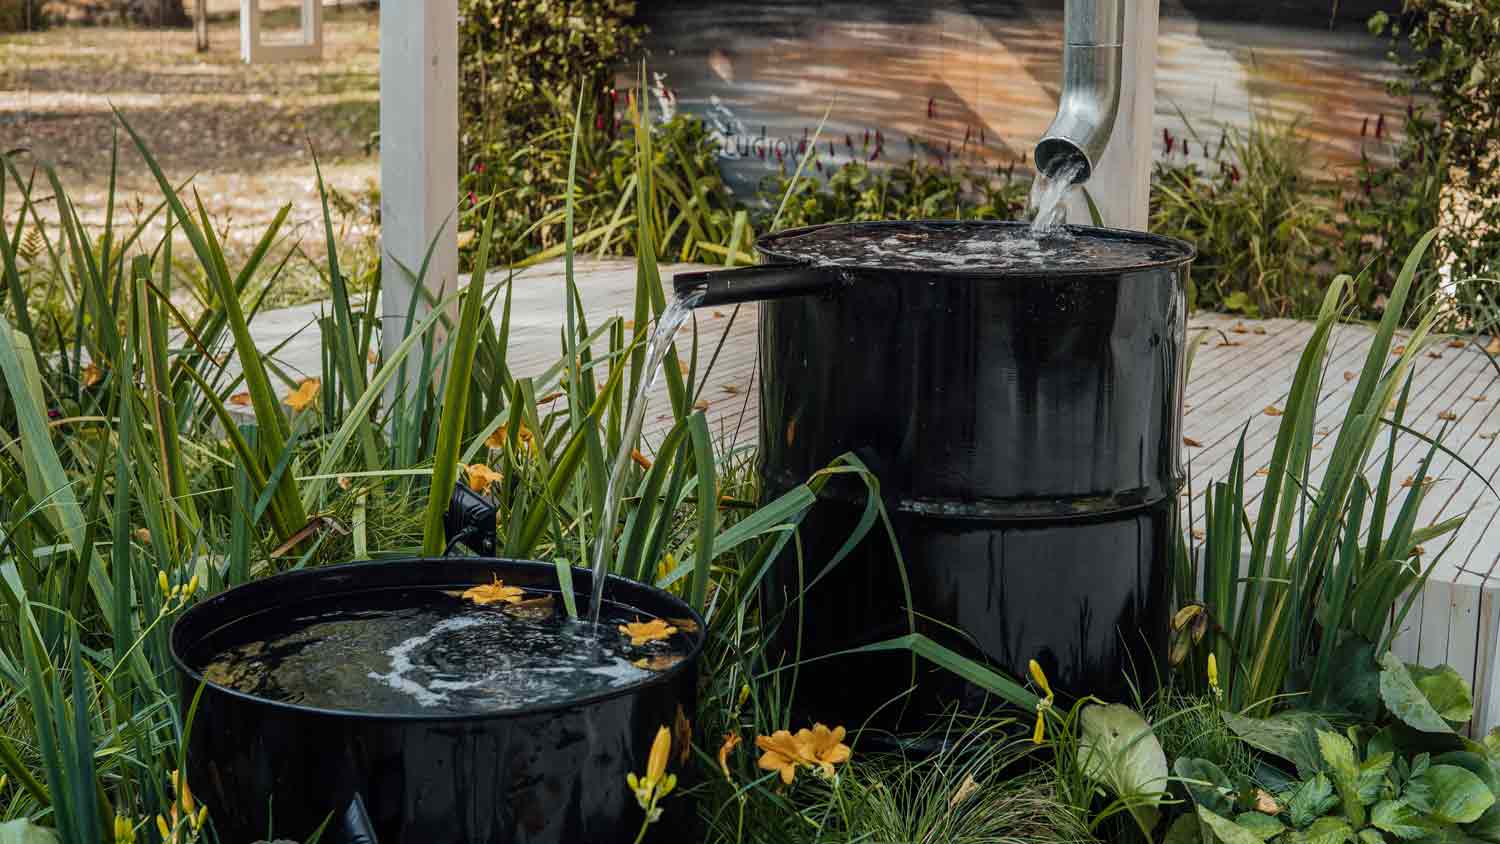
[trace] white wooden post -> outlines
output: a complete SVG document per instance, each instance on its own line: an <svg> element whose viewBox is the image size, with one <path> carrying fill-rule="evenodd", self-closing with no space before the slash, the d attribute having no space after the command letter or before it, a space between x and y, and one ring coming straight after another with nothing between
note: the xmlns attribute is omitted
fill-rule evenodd
<svg viewBox="0 0 1500 844"><path fill-rule="evenodd" d="M422 282L435 299L455 289L457 279L458 81L457 0L381 0L380 43L380 126L383 350L389 355L401 341L409 305L416 292L419 271L430 242L438 238ZM421 301L415 311L418 319L429 310Z"/></svg>
<svg viewBox="0 0 1500 844"><path fill-rule="evenodd" d="M1097 206L1106 226L1137 230L1147 230L1153 141L1154 94L1159 13L1159 0L1132 0L1126 3L1121 94L1116 121L1107 146L1086 188ZM1070 222L1086 224L1090 221L1087 206L1080 192L1075 191L1070 201L1068 218Z"/></svg>
<svg viewBox="0 0 1500 844"><path fill-rule="evenodd" d="M264 44L261 39L259 0L240 0L241 52L242 60L248 64L303 60L320 60L322 55L322 0L302 0L300 8L300 32L297 40L284 43ZM203 36L205 46L207 34L205 30Z"/></svg>

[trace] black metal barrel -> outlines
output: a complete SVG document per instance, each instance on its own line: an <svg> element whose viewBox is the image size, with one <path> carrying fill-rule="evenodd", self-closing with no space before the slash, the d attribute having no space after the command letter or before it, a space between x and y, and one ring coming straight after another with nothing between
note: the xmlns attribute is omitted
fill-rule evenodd
<svg viewBox="0 0 1500 844"><path fill-rule="evenodd" d="M767 266L677 279L679 295L701 293L704 304L760 298L760 471L766 500L779 495L848 452L872 469L897 534L904 569L879 526L836 568L807 590L865 513L865 485L852 476L834 478L802 526L803 554L784 553L768 582L773 605L788 607L787 650L806 660L916 631L1021 676L1035 658L1060 690L1120 699L1130 677L1149 687L1156 679L1154 660L1165 654L1168 584L1177 521L1185 335L1185 280L1194 249L1181 241L1131 232L1072 226L1075 261L1025 267L916 267L905 261L809 258L806 239L848 233L866 241L934 240L937 249L959 237L1022 236L1021 223L865 223L794 230L766 237L758 244ZM908 729L956 703L972 712L984 703L984 693L940 669L897 654L838 656L798 672L797 703L812 718L857 726L878 709L872 725Z"/></svg>

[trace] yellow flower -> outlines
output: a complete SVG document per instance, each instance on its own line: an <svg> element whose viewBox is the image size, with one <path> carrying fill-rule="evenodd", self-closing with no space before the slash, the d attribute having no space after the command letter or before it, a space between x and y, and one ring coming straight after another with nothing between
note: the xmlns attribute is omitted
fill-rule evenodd
<svg viewBox="0 0 1500 844"><path fill-rule="evenodd" d="M630 637L632 646L639 646L654 641L664 640L678 632L677 628L660 619L653 619L647 622L636 621L623 625L619 625L619 631L623 634Z"/></svg>
<svg viewBox="0 0 1500 844"><path fill-rule="evenodd" d="M97 364L90 362L84 369L82 373L82 380L83 386L87 388L92 387L99 383L103 379L104 371Z"/></svg>
<svg viewBox="0 0 1500 844"><path fill-rule="evenodd" d="M168 823L165 817L158 814L156 817L157 828L161 839L165 842L175 842L175 831Z"/></svg>
<svg viewBox="0 0 1500 844"><path fill-rule="evenodd" d="M660 810L656 808L656 803L672 791L676 784L676 774L668 774L666 770L670 757L672 740L669 728L661 725L654 739L649 754L646 773L641 776L631 773L627 774L627 783L637 797L638 803L647 813L647 823L654 822L660 814Z"/></svg>
<svg viewBox="0 0 1500 844"><path fill-rule="evenodd" d="M178 770L172 770L171 777L174 791L178 797L178 803L186 814L192 815L195 811L195 803L190 789L185 779Z"/></svg>
<svg viewBox="0 0 1500 844"><path fill-rule="evenodd" d="M1028 667L1031 677L1038 687L1044 692L1044 696L1039 700L1036 706L1036 718L1032 738L1033 744L1041 745L1045 739L1045 720L1047 711L1051 708L1055 697L1047 678L1040 665L1034 659L1029 661Z"/></svg>
<svg viewBox="0 0 1500 844"><path fill-rule="evenodd" d="M1207 676L1210 687L1217 698L1220 694L1218 668L1215 654L1209 653L1207 659Z"/></svg>
<svg viewBox="0 0 1500 844"><path fill-rule="evenodd" d="M842 743L847 731L842 725L831 729L820 723L816 723L811 731L804 729L799 731L796 738L806 764L818 767L825 777L832 777L834 773L834 765L843 763L851 757L852 753L849 747Z"/></svg>
<svg viewBox="0 0 1500 844"><path fill-rule="evenodd" d="M508 438L509 425L503 424L488 436L485 442L489 448L497 449L505 446ZM523 445L529 445L532 439L532 431L522 422L517 429L517 441Z"/></svg>
<svg viewBox="0 0 1500 844"><path fill-rule="evenodd" d="M466 468L467 481L470 488L477 493L483 493L493 484L502 480L502 475L483 463L469 464Z"/></svg>
<svg viewBox="0 0 1500 844"><path fill-rule="evenodd" d="M301 411L311 404L320 392L321 382L319 378L308 378L301 381L297 389L291 392L283 399L283 403L295 411Z"/></svg>
<svg viewBox="0 0 1500 844"><path fill-rule="evenodd" d="M777 730L770 736L756 736L756 746L763 752L757 763L759 769L778 772L783 783L789 785L794 781L797 766L801 758L801 752L795 739L788 730Z"/></svg>
<svg viewBox="0 0 1500 844"><path fill-rule="evenodd" d="M496 603L505 603L516 604L522 600L525 591L520 588L512 586L505 586L498 577L494 577L493 582L473 587L465 591L462 597L478 604L485 605Z"/></svg>
<svg viewBox="0 0 1500 844"><path fill-rule="evenodd" d="M741 736L736 732L731 732L727 732L718 752L718 762L726 779L733 779L728 766L728 757L742 742Z"/></svg>

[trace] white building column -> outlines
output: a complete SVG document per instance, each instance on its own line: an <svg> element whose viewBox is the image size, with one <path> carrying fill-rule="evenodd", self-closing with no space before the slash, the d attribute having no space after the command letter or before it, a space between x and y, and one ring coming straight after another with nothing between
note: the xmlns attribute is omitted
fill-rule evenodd
<svg viewBox="0 0 1500 844"><path fill-rule="evenodd" d="M389 355L402 340L402 330L427 248L438 237L423 283L434 299L455 290L457 271L458 139L457 0L380 0L380 133L383 350ZM416 319L428 312L425 303L418 303Z"/></svg>

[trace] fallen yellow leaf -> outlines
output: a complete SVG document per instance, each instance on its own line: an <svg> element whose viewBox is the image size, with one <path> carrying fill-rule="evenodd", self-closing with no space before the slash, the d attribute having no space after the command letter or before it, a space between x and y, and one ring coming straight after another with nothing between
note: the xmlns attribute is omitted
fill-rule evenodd
<svg viewBox="0 0 1500 844"><path fill-rule="evenodd" d="M1192 448L1202 448L1202 443L1190 437L1185 436L1182 438L1184 446L1185 445Z"/></svg>
<svg viewBox="0 0 1500 844"><path fill-rule="evenodd" d="M1446 344L1451 348L1465 348L1468 344L1467 340L1459 339L1452 339Z"/></svg>
<svg viewBox="0 0 1500 844"><path fill-rule="evenodd" d="M1443 421L1453 421L1458 418L1457 414L1450 410L1446 410L1438 413L1438 418Z"/></svg>
<svg viewBox="0 0 1500 844"><path fill-rule="evenodd" d="M1249 333L1249 328L1242 322L1237 322L1230 330L1232 333L1241 334Z"/></svg>
<svg viewBox="0 0 1500 844"><path fill-rule="evenodd" d="M619 631L630 638L632 646L639 646L654 641L664 640L678 632L676 627L669 625L665 620L657 618L646 622L637 621L618 626Z"/></svg>
<svg viewBox="0 0 1500 844"><path fill-rule="evenodd" d="M1283 415L1283 410L1273 405L1268 405L1263 410L1264 415L1275 417Z"/></svg>
<svg viewBox="0 0 1500 844"><path fill-rule="evenodd" d="M249 392L242 392L232 395L229 400L229 403L238 406L250 406L252 402Z"/></svg>
<svg viewBox="0 0 1500 844"><path fill-rule="evenodd" d="M522 599L524 592L520 587L506 586L497 576L492 583L472 587L463 593L463 598L482 605L498 603L518 604Z"/></svg>
<svg viewBox="0 0 1500 844"><path fill-rule="evenodd" d="M1500 335L1493 336L1483 350L1490 355L1500 355Z"/></svg>
<svg viewBox="0 0 1500 844"><path fill-rule="evenodd" d="M1353 381L1356 377L1356 373L1347 370L1343 372L1343 377L1346 382Z"/></svg>
<svg viewBox="0 0 1500 844"><path fill-rule="evenodd" d="M701 399L694 403L694 410L705 411L710 407L710 402L705 399Z"/></svg>

